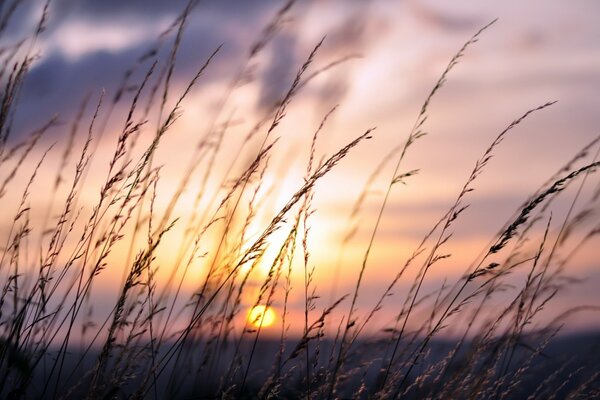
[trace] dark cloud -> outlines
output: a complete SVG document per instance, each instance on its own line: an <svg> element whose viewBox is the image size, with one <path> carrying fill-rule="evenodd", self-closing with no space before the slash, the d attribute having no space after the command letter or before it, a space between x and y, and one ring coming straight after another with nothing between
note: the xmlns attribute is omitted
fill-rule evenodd
<svg viewBox="0 0 600 400"><path fill-rule="evenodd" d="M298 44L295 35L288 33L282 33L274 39L271 50L270 58L261 75L260 84L260 96L258 106L264 109L269 109L275 104L282 99L293 81L295 72L299 67L300 59L298 52Z"/></svg>
<svg viewBox="0 0 600 400"><path fill-rule="evenodd" d="M339 59L351 54L355 54L364 50L366 39L365 33L367 28L367 24L366 13L360 12L355 12L343 20L341 24L328 35L324 50L331 59ZM325 84L320 88L319 93L320 100L323 108L331 107L333 104L341 102L348 92L351 84L349 71L344 68L340 68L335 74L331 74Z"/></svg>
<svg viewBox="0 0 600 400"><path fill-rule="evenodd" d="M160 16L166 13L174 13L182 11L189 0L171 0L167 1L155 0L130 0L126 1L116 0L104 0L100 1L88 0L83 1L61 0L57 4L58 7L70 9L72 13L92 17L112 17L126 14L131 15L156 16Z"/></svg>
<svg viewBox="0 0 600 400"><path fill-rule="evenodd" d="M18 106L17 125L23 133L30 130L44 120L57 113L61 115L63 120L71 115L77 108L77 104L87 92L98 93L104 88L110 96L116 89L124 72L124 66L133 64L135 59L132 54L125 54L117 55L104 52L99 52L84 58L72 64L57 54L46 58L32 69L27 77L21 101Z"/></svg>
<svg viewBox="0 0 600 400"><path fill-rule="evenodd" d="M126 70L136 64L136 59L156 43L156 30L140 43L139 38L124 48L110 51L106 49L91 50L75 58L66 58L59 39L58 29L64 24L75 21L90 23L90 30L94 23L139 24L143 27L166 18L173 18L183 10L188 0L163 1L153 0L121 0L93 1L57 0L50 13L49 26L44 37L50 44L27 78L16 118L16 131L27 132L58 112L64 120L69 120L74 114L80 100L86 93L106 90L107 98L111 99L121 83ZM193 75L211 51L221 44L225 46L199 84L233 77L247 55L247 48L283 4L279 0L257 1L212 0L200 2L190 17L179 51L174 84L182 84ZM258 70L259 97L258 108L269 108L280 99L288 89L300 65L304 61L310 46L299 42L299 36L292 26L285 25L284 30L277 33L264 52L270 56ZM365 6L360 6L333 31L320 55L320 59L326 62L354 51L358 52L367 47L373 28L360 18ZM349 77L347 72L338 74L327 82L321 94L327 103L340 101L348 91ZM170 49L168 41L158 58L167 60ZM299 16L306 3L299 2L294 9ZM148 66L138 69L138 80Z"/></svg>
<svg viewBox="0 0 600 400"><path fill-rule="evenodd" d="M386 21L373 18L369 11L369 3L365 2L359 5L342 20L340 24L332 29L326 40L323 50L329 60L333 61L342 59L349 56L364 56L377 41L382 39L388 29ZM323 108L327 109L333 105L342 101L351 88L351 70L343 65L333 73L328 75L328 80L320 89L318 94Z"/></svg>
<svg viewBox="0 0 600 400"><path fill-rule="evenodd" d="M356 10L343 19L340 24L332 29L331 33L328 34L323 50L332 55L344 55L353 52L359 51L368 45L369 40L374 27L368 17L368 2L365 5Z"/></svg>
<svg viewBox="0 0 600 400"><path fill-rule="evenodd" d="M420 1L409 1L410 9L416 18L421 22L438 29L452 31L472 30L484 24L484 23L480 18L454 15L446 11L441 11L431 6L425 4Z"/></svg>
<svg viewBox="0 0 600 400"><path fill-rule="evenodd" d="M387 24L383 20L375 18L369 13L370 3L366 2L351 2L351 7L338 9L342 17L338 24L326 30L327 36L317 55L317 59L311 67L312 72L327 64L341 60L348 57L359 56L363 54L387 32ZM281 99L289 88L298 69L305 60L314 43L302 43L292 28L280 33L273 41L270 47L270 57L260 76L260 97L258 106L262 109L268 108ZM327 73L327 80L315 90L321 108L328 109L334 104L341 102L349 91L351 84L351 70L344 66L340 65Z"/></svg>
<svg viewBox="0 0 600 400"><path fill-rule="evenodd" d="M41 8L39 13L36 13L36 2L30 1L29 2L23 1L17 3L17 7L12 11L10 5L3 1L0 1L0 21L2 22L2 26L1 38L4 45L7 38L9 42L20 40L27 36L31 35L35 30L35 26L31 26L27 23L23 23L23 21L29 21L34 19L37 24L41 15Z"/></svg>
<svg viewBox="0 0 600 400"><path fill-rule="evenodd" d="M58 0L55 9L58 14L67 14L78 18L99 19L112 19L116 18L125 19L129 18L136 19L156 19L166 16L178 14L184 10L189 0L129 0L125 1L119 0L104 0L100 1L94 0ZM252 20L262 15L277 6L280 2L273 0L250 1L242 0L210 0L198 2L194 10L194 14L222 18L238 18L243 17L248 20Z"/></svg>
<svg viewBox="0 0 600 400"><path fill-rule="evenodd" d="M104 50L93 51L73 60L66 59L60 50L60 43L53 43L33 66L25 82L16 117L15 130L18 134L28 132L56 113L60 114L62 120L69 120L77 109L80 102L87 92L98 93L104 88L108 99L112 99L122 81L125 71L135 65L137 59L155 45L157 37L150 37L140 42L133 43L127 48L111 52ZM269 8L276 2L270 1L261 2L209 1L201 4L189 21L179 50L174 80L174 86L182 85L195 74L197 68L203 64L206 58L218 45L223 44L223 48L197 86L231 77L246 53L245 48L249 43L248 32L259 32L266 18L270 18ZM108 19L112 18L122 24L130 16L138 21L178 14L185 6L188 0L164 1L85 1L59 0L51 14L50 26L45 35L51 41L53 32L62 24L75 20ZM163 61L168 59L172 41L164 45L158 56ZM138 81L150 64L146 63L137 70ZM280 44L279 52L285 52L285 46ZM281 61L275 65L282 66ZM236 25L240 29L232 29Z"/></svg>
<svg viewBox="0 0 600 400"><path fill-rule="evenodd" d="M86 93L99 93L104 89L107 94L107 99L112 99L122 82L126 70L136 65L139 57L151 48L151 40L119 52L100 51L88 54L74 61L70 61L59 53L48 54L35 64L26 79L16 117L16 133L26 133L56 113L60 114L62 120L68 120L74 115L79 103ZM195 26L188 29L186 39L182 42L177 62L174 86L179 87L189 80L214 49L222 42L227 43L212 65L207 70L205 75L198 82L198 88L207 82L223 79L232 73L232 69L237 62L236 57L240 51L239 44L232 38L210 26ZM138 83L150 64L150 60L138 67L131 83ZM170 46L165 46L158 56L163 60L167 60Z"/></svg>

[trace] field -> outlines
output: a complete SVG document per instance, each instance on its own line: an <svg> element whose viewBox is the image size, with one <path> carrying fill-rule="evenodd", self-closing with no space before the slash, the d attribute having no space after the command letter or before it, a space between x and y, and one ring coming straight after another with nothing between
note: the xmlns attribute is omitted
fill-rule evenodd
<svg viewBox="0 0 600 400"><path fill-rule="evenodd" d="M600 399L598 47L591 3L558 18L566 32L560 37L537 18L521 16L518 4L505 4L531 32L514 35L526 62L503 63L503 20L445 13L420 0L393 7L389 1L176 2L13 1L0 4L0 398ZM558 40L570 52L557 56L549 43ZM487 75L509 74L489 88ZM561 16L557 5L545 12Z"/></svg>

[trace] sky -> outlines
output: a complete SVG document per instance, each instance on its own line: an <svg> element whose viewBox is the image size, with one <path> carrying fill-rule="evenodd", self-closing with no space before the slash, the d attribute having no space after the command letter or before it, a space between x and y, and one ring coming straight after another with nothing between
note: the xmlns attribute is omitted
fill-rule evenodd
<svg viewBox="0 0 600 400"><path fill-rule="evenodd" d="M424 283L423 294L459 278L521 206L539 187L599 134L600 26L597 22L600 5L597 1L482 1L300 0L292 7L273 36L256 55L248 59L252 44L282 6L282 1L201 1L189 15L177 57L167 104L171 104L218 45L222 47L181 106L182 114L158 148L155 161L161 168L155 204L157 210L165 210L194 157L195 145L212 124L230 123L206 189L222 196L217 185L243 171L259 150L266 127L240 153L236 153L246 133L273 108L289 89L297 72L319 40L324 39L307 74L338 61L344 61L318 75L299 91L270 139L279 138L263 177L262 201L247 235L255 238L303 181L313 133L330 109L338 105L316 141L315 162L328 157L368 129L373 128L372 138L359 145L316 185L309 241L318 311L338 295L352 293L398 154L376 176L357 217L351 211L373 172L390 151L406 141L424 101L452 57L477 30L498 18L465 52L429 105L423 136L410 146L399 172L419 171L391 189L366 267L357 303L363 314L371 308L421 240L452 205L483 152L506 126L529 110L553 100L558 103L534 113L508 133L464 200L469 206L452 227L453 236L446 245L451 256L435 264ZM79 202L83 214L91 212L136 86L151 63L137 60L154 47L160 60L168 59L176 31L161 37L185 7L187 1L92 1L58 0L51 3L46 29L32 46L37 55L21 92L10 141L17 143L56 114L62 123L45 134L12 186L23 188L44 150L55 143L36 180L31 217L39 226L51 224L59 204L69 186L62 185L56 196L47 196L62 160L71 125L84 98L90 97L83 121L89 121L102 90L105 94L94 143L96 150ZM569 259L567 271L583 281L569 286L543 318L581 304L600 305L600 260L593 239ZM590 174L578 196L578 180L545 211L523 253L529 254L538 246L550 214L554 238L566 217L584 209L598 210L598 202L592 199L599 177ZM43 7L43 1L25 1L2 33L2 47L30 36ZM129 242L117 245L111 263L95 287L97 313L107 312L123 267L118 262L128 255ZM184 230L182 222L168 235L157 257L159 283L166 281ZM418 270L410 268L377 318L374 331L391 322ZM196 169L173 213L183 221L190 220L196 189L207 167L206 162ZM183 288L190 295L206 272L218 234L214 232L206 237L205 260L194 262ZM296 262L288 313L303 314L302 265ZM559 257L567 256L585 233L598 224L597 214L590 214L558 252ZM16 189L2 199L5 215L0 230L7 233L22 192ZM569 329L597 328L595 313L584 313L569 320ZM148 141L160 116L153 107L139 141ZM122 100L114 101L127 69L136 66ZM74 139L78 150L83 145L88 124L83 122ZM76 157L70 156L65 176L72 176ZM283 306L279 297L273 307L280 318ZM275 233L273 243L283 240L285 228ZM527 270L521 270L509 282L520 282ZM579 166L593 161L596 146ZM355 226L356 232L347 243L342 240ZM243 304L249 308L253 301L250 295ZM275 243L267 256L276 257ZM348 312L347 301L339 311ZM576 197L574 212L568 210ZM39 239L41 249L48 239Z"/></svg>

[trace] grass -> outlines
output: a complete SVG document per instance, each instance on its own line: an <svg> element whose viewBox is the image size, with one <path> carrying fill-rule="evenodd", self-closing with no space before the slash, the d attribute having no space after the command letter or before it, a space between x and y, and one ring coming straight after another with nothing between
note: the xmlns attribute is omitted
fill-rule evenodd
<svg viewBox="0 0 600 400"><path fill-rule="evenodd" d="M187 167L179 173L180 182L169 182L174 192L164 206L159 205L163 167L154 160L159 147L171 137L191 95L221 52L221 46L208 55L182 89L174 83L180 47L195 1L190 1L176 20L124 75L117 93L92 93L84 98L64 138L44 149L44 134L62 127L55 116L26 137L12 127L22 87L35 57L34 48L48 21L48 1L30 38L2 50L2 104L0 110L0 200L4 211L16 207L14 217L2 212L8 227L3 233L0 261L0 398L418 398L600 398L599 364L576 353L567 361L548 355L569 315L596 310L593 306L575 307L540 325L537 320L552 307L561 291L578 283L566 272L577 252L600 233L593 217L598 208L598 189L583 203L583 193L598 165L599 138L586 145L531 195L456 281L446 281L435 291L424 293L431 270L452 255L452 235L469 205L469 196L503 141L524 120L555 104L549 101L524 113L500 132L478 160L456 198L365 313L358 308L366 271L375 267L370 258L394 188L409 181L419 170L403 170L407 153L424 136L430 104L462 58L494 22L483 27L459 49L428 94L405 141L384 154L356 200L341 242L335 276L348 275L343 262L373 183L393 167L361 260L352 291L339 294L337 280L326 293L315 278L318 267L311 254L317 184L377 132L375 127L358 133L331 155L318 155L318 142L337 106L327 112L312 134L302 183L262 225L258 215L269 209L273 191L266 178L285 135L280 128L291 105L312 80L356 57L346 56L320 67L316 66L324 38L307 55L287 91L236 144L232 160L221 150L237 115L226 115L231 97L244 82L256 60L285 24L294 2L284 3L249 49L246 58L225 89L206 131L199 137ZM93 187L101 138L116 125L115 109L128 108L105 170L105 179ZM107 314L93 315L96 283L110 273L117 293ZM265 333L262 316L245 318L246 309L260 306L279 310L277 334ZM48 156L61 154L49 199L37 185ZM289 332L293 289L302 290L302 327L297 333ZM386 307L396 317L376 335L368 329ZM552 206L573 191L563 220L556 221ZM206 268L190 296L187 290L195 264ZM194 193L189 214L179 215L185 193ZM235 171L234 161L249 153L251 157L242 171ZM0 23L0 33L15 11L9 7ZM115 279L119 265L125 266L121 283ZM408 278L408 290L393 294ZM171 255L166 263L159 255L167 249ZM44 218L33 218L37 206ZM87 123L83 142L78 138Z"/></svg>

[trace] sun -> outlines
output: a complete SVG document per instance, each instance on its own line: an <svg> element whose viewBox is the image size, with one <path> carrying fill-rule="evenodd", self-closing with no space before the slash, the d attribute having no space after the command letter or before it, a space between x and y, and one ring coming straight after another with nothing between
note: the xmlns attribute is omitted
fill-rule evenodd
<svg viewBox="0 0 600 400"><path fill-rule="evenodd" d="M268 327L274 324L276 318L276 314L274 310L270 307L262 305L258 305L250 309L248 313L248 322L255 327Z"/></svg>

